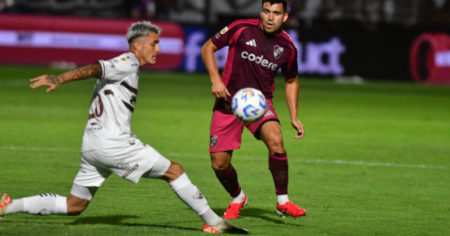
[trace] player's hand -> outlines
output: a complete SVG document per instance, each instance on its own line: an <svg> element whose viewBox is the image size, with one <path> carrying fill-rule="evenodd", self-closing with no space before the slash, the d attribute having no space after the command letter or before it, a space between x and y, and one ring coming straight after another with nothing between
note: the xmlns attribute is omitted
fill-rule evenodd
<svg viewBox="0 0 450 236"><path fill-rule="evenodd" d="M303 124L298 119L294 119L293 118L292 123L293 128L297 130L297 135L294 136L295 139L302 139L304 137L305 133Z"/></svg>
<svg viewBox="0 0 450 236"><path fill-rule="evenodd" d="M228 96L232 96L231 95L228 90L224 83L221 81L219 82L213 83L212 88L212 92L216 98L222 98L226 99Z"/></svg>
<svg viewBox="0 0 450 236"><path fill-rule="evenodd" d="M50 87L46 89L46 92L50 92L54 90L60 86L62 84L60 79L56 76L52 75L42 75L29 80L33 83L30 86L32 89L44 86Z"/></svg>

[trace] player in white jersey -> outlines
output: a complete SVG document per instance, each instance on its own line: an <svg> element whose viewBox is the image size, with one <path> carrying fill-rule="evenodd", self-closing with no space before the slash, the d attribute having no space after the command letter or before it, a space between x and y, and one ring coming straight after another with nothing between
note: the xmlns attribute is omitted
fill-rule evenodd
<svg viewBox="0 0 450 236"><path fill-rule="evenodd" d="M74 69L57 76L51 75L42 75L31 80L31 88L47 86L47 93L67 82L95 77L99 78L94 90L89 111L89 117L83 137L80 169L74 180L69 197L62 196L55 194L44 194L18 199L12 199L6 194L0 194L0 216L21 212L44 215L55 214L78 215L84 211L105 179L113 173L136 184L142 178L160 178L166 180L177 196L197 213L205 223L202 231L210 233L232 232L237 233L249 233L246 229L238 227L224 220L212 211L203 195L191 182L180 164L168 160L150 146L141 142L131 131L130 125L138 90L139 67L149 64L155 64L157 55L160 51L159 40L160 28L146 21L133 23L129 28L126 36L130 46L129 52L109 60L101 60L97 63Z"/></svg>

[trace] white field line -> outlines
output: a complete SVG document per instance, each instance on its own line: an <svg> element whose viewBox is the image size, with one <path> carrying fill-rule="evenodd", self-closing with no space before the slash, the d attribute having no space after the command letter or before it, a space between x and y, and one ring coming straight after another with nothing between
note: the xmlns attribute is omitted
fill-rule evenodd
<svg viewBox="0 0 450 236"><path fill-rule="evenodd" d="M311 159L294 158L290 158L289 161L292 162L310 163L319 164L344 165L364 166L381 167L407 168L424 169L440 169L445 170L449 168L446 166L437 166L418 164L405 164L389 163L375 162L357 161L335 160ZM0 146L0 150L19 151L28 151L51 152L74 153L80 153L80 149L55 148L43 147L33 147L11 146ZM201 154L187 153L164 153L168 157L181 157L200 158L204 159L208 157L210 153L206 153ZM260 157L246 156L238 157L248 160L258 160L262 158Z"/></svg>
<svg viewBox="0 0 450 236"><path fill-rule="evenodd" d="M58 152L71 153L75 153L80 152L80 149L76 150L77 149L58 148L40 147L30 147L12 146L0 146L0 150L19 151L31 151L50 152Z"/></svg>

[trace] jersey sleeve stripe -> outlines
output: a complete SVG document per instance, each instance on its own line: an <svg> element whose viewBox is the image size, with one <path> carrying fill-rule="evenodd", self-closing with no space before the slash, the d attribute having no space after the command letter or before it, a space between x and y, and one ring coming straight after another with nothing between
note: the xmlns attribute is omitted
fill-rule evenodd
<svg viewBox="0 0 450 236"><path fill-rule="evenodd" d="M233 44L233 42L237 42L237 41L239 38L242 32L246 29L247 29L247 27L243 27L239 29L237 29L239 30L235 32L229 42L229 45Z"/></svg>
<svg viewBox="0 0 450 236"><path fill-rule="evenodd" d="M293 41L287 33L283 29L280 36L285 39L289 42L289 46L292 51L292 54L291 52L288 64L288 68L286 69L290 70L297 56L297 51L295 45Z"/></svg>
<svg viewBox="0 0 450 236"><path fill-rule="evenodd" d="M228 54L224 70L223 69L222 79L224 84L227 85L230 79L233 65L235 50L235 48L234 47L230 47L230 50Z"/></svg>
<svg viewBox="0 0 450 236"><path fill-rule="evenodd" d="M236 26L236 25L243 24L258 25L259 23L259 19L240 19L242 20L237 20L231 23L228 27L230 29Z"/></svg>
<svg viewBox="0 0 450 236"><path fill-rule="evenodd" d="M291 45L290 46L290 47L292 51L291 55L289 59L288 66L288 70L291 70L292 64L294 63L297 56L297 53L296 48Z"/></svg>

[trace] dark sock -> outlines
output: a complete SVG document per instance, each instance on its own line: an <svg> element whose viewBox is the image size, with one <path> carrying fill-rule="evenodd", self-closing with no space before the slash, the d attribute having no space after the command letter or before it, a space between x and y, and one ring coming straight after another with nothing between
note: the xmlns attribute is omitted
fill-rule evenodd
<svg viewBox="0 0 450 236"><path fill-rule="evenodd" d="M287 154L285 153L276 153L272 155L269 155L269 170L270 170L273 177L274 182L277 196L278 195L285 194L287 194L288 182L288 167Z"/></svg>
<svg viewBox="0 0 450 236"><path fill-rule="evenodd" d="M219 172L220 171L215 171L215 173L217 177L223 186L230 195L233 198L238 196L241 190L241 188L238 182L237 172L236 171L232 165L230 163L230 166L228 170Z"/></svg>

